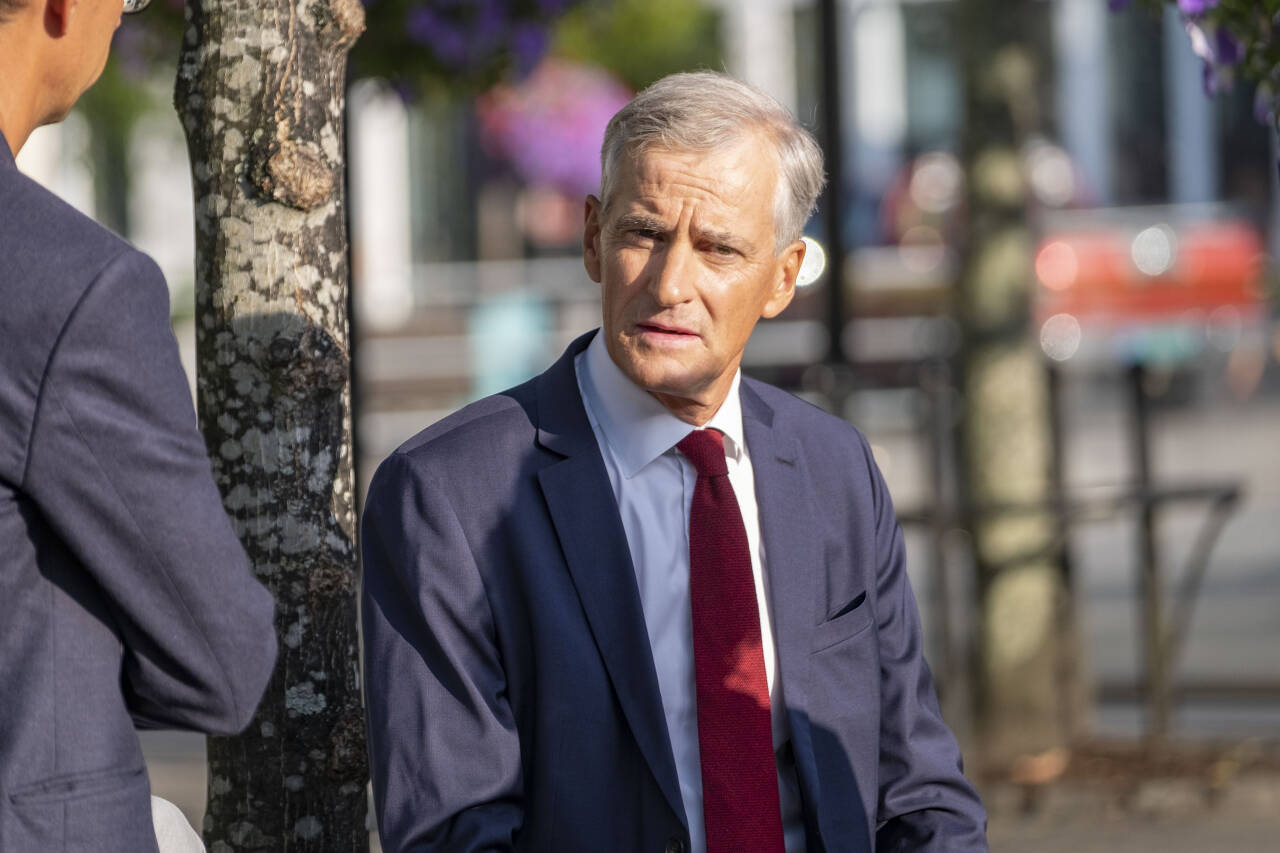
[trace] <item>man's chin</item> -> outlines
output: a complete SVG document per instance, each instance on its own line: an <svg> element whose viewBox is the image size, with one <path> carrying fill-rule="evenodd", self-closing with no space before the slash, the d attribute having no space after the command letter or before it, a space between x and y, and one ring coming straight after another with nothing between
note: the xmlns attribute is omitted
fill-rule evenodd
<svg viewBox="0 0 1280 853"><path fill-rule="evenodd" d="M623 373L636 385L651 394L661 399L675 399L697 401L703 398L714 383L700 374L689 370L681 365L671 365L655 364L650 360L643 364L630 364L622 367Z"/></svg>
<svg viewBox="0 0 1280 853"><path fill-rule="evenodd" d="M37 127L42 127L57 124L66 119L74 106L74 102L65 106L61 105L45 113L41 120L37 123Z"/></svg>

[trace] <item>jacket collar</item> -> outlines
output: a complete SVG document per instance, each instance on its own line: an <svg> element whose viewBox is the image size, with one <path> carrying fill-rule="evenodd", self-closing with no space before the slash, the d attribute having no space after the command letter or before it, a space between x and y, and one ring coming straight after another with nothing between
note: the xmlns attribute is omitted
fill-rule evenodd
<svg viewBox="0 0 1280 853"><path fill-rule="evenodd" d="M15 157L2 131L0 131L0 168L16 168Z"/></svg>
<svg viewBox="0 0 1280 853"><path fill-rule="evenodd" d="M570 457L584 453L599 452L576 384L574 361L577 355L584 350L596 333L594 330L575 339L553 365L535 379L536 396L535 400L534 422L537 428L537 440L540 445L563 456Z"/></svg>
<svg viewBox="0 0 1280 853"><path fill-rule="evenodd" d="M539 445L562 457L538 471L538 480L569 571L618 703L641 753L671 809L688 824L683 807L675 763L667 731L656 674L628 543L602 456L585 411L576 380L574 360L596 333L590 332L574 341L558 361L535 380L534 417Z"/></svg>

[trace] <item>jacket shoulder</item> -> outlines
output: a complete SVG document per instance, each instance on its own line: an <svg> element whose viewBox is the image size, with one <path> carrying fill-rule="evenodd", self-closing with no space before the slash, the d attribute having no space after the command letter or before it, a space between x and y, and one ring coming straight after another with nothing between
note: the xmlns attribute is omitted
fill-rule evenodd
<svg viewBox="0 0 1280 853"><path fill-rule="evenodd" d="M534 444L536 432L532 410L531 382L510 390L492 395L469 404L425 428L404 442L380 464L375 480L388 476L388 470L404 465L421 473L430 472L431 478L445 480L455 475L475 476L479 470L511 465L513 458L529 451Z"/></svg>
<svg viewBox="0 0 1280 853"><path fill-rule="evenodd" d="M157 298L168 298L159 269L142 253L13 168L0 171L0 305L0 355L5 369L0 378L0 438L6 451L0 453L0 477L17 477L46 369L65 330L96 281L118 265L121 287L153 287Z"/></svg>
<svg viewBox="0 0 1280 853"><path fill-rule="evenodd" d="M121 238L78 211L33 180L10 168L0 173L0 298L6 309L0 316L0 331L21 331L21 338L36 346L58 335L90 286L114 263L125 258L138 267L129 271L131 276L162 279L157 268L145 256ZM2 339L17 340L14 336L0 335ZM5 358L13 358L16 354L8 351Z"/></svg>
<svg viewBox="0 0 1280 853"><path fill-rule="evenodd" d="M86 285L113 259L124 252L133 251L129 243L16 169L0 170L0 253L3 257L5 273L0 279L0 290L8 297L31 289L66 288L72 290Z"/></svg>
<svg viewBox="0 0 1280 853"><path fill-rule="evenodd" d="M775 427L791 433L806 443L817 441L835 442L838 446L851 445L861 447L867 444L865 435L853 425L810 402L769 384L744 376L742 382L744 389L753 394L771 411L775 421Z"/></svg>

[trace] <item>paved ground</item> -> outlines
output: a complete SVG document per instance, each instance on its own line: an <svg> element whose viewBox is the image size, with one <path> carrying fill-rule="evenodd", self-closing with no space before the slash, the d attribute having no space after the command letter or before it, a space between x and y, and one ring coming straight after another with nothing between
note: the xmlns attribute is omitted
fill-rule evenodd
<svg viewBox="0 0 1280 853"><path fill-rule="evenodd" d="M983 791L991 814L989 833L992 853L1214 853L1274 853L1280 849L1280 774L1243 776L1230 783L1212 805L1204 795L1203 786L1187 781L1149 781L1128 792L1104 784L1071 782L1052 789L1041 798L1034 813L1023 813L1021 791L1011 786L992 786ZM147 733L144 738L155 793L176 802L198 827L205 792L203 741L198 737L169 733Z"/></svg>
<svg viewBox="0 0 1280 853"><path fill-rule="evenodd" d="M1222 853L1273 853L1280 848L1280 817L1268 821L1244 822L1220 818L1169 819L1155 822L1136 819L1109 819L1093 820L1082 816L1072 820L1006 823L994 822L989 835L992 853L1120 853Z"/></svg>
<svg viewBox="0 0 1280 853"><path fill-rule="evenodd" d="M1101 786L1064 786L1050 793L1039 813L1028 815L1019 813L1017 793L1011 790L988 792L987 799L992 816L988 830L992 853L1147 853L1220 853L1272 853L1280 849L1280 776L1274 775L1242 778L1228 786L1217 803L1210 805L1200 787L1184 782L1148 782L1124 804L1121 792Z"/></svg>

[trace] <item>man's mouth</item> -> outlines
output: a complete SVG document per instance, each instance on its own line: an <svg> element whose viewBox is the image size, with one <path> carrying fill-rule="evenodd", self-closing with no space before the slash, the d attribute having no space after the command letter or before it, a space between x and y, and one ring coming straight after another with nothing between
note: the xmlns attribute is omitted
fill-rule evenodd
<svg viewBox="0 0 1280 853"><path fill-rule="evenodd" d="M694 330L679 326L664 323L646 322L636 323L637 328L641 333L648 334L653 334L665 336L688 337L697 337L697 333Z"/></svg>

